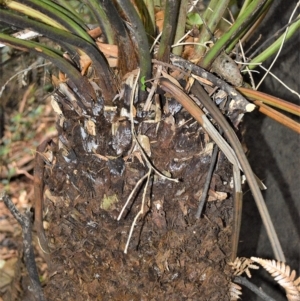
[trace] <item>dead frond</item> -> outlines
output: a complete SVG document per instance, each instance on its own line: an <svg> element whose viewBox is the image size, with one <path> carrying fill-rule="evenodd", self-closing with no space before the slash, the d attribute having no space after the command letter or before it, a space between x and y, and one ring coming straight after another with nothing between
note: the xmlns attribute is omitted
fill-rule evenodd
<svg viewBox="0 0 300 301"><path fill-rule="evenodd" d="M230 296L230 301L236 301L241 298L239 297L242 295L242 291L240 290L242 290L241 286L237 285L236 283L230 282L229 290Z"/></svg>
<svg viewBox="0 0 300 301"><path fill-rule="evenodd" d="M252 263L255 262L251 259L244 257L237 257L234 262L230 262L228 263L232 268L234 271L234 276L239 276L243 274L245 272L249 279L250 278L251 278L250 268L254 269L258 269L260 268L256 265Z"/></svg>
<svg viewBox="0 0 300 301"><path fill-rule="evenodd" d="M290 267L283 262L272 260L267 260L255 257L251 257L251 260L260 264L265 270L269 272L274 279L276 281L285 289L287 298L290 301L300 301L300 276L295 281L296 273L293 269L292 273Z"/></svg>

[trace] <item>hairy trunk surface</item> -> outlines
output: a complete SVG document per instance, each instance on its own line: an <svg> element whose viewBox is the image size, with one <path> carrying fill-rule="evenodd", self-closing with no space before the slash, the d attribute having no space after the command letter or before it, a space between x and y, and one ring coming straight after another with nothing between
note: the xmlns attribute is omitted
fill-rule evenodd
<svg viewBox="0 0 300 301"><path fill-rule="evenodd" d="M106 107L101 101L93 106L89 117L80 116L66 106L61 105L63 114L58 118L57 125L59 134L57 143L52 145L53 159L44 171L45 191L44 210L49 225L46 233L51 251L49 258L50 279L45 289L46 297L50 300L229 300L228 290L231 272L226 264L231 252L231 227L233 212L231 180L232 170L226 158L220 153L210 186L209 199L199 220L194 218L210 162L213 145L203 130L175 100L162 98L154 109L144 117L137 104L137 116L135 120L135 130L148 144L139 139L144 148L149 148L147 155L153 166L165 175L179 180L177 183L152 172L147 185L146 178L135 191L120 220L116 220L128 197L139 181L149 170L140 150L134 142L130 121L120 113L129 107L125 88L124 96L115 102L116 108ZM134 227L127 254L124 250L132 224L142 205L144 193L144 212L138 218ZM160 121L154 121L155 112L164 111ZM56 101L61 104L66 103L61 95L55 95Z"/></svg>

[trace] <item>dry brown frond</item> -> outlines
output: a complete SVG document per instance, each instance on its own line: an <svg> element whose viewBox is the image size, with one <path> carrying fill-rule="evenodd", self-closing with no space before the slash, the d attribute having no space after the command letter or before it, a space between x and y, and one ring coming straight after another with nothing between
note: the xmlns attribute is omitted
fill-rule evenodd
<svg viewBox="0 0 300 301"><path fill-rule="evenodd" d="M293 269L292 273L290 267L283 262L272 260L267 260L255 257L251 257L251 260L260 264L265 270L269 272L274 279L276 281L285 289L287 297L289 301L300 301L300 277L295 281L296 273Z"/></svg>
<svg viewBox="0 0 300 301"><path fill-rule="evenodd" d="M241 286L237 285L236 283L230 282L229 290L230 296L230 301L238 301L236 300L240 299L240 295L242 295L242 291L240 290L242 290Z"/></svg>
<svg viewBox="0 0 300 301"><path fill-rule="evenodd" d="M259 267L257 265L253 264L254 261L248 258L242 257L237 257L234 262L229 262L228 264L233 267L232 268L234 271L234 276L239 276L245 272L249 279L250 278L251 278L250 268L255 269L259 269Z"/></svg>

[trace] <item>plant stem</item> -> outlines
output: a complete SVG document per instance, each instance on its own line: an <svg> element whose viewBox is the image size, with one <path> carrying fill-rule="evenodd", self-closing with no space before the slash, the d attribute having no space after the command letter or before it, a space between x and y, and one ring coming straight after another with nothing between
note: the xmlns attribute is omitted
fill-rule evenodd
<svg viewBox="0 0 300 301"><path fill-rule="evenodd" d="M84 29L87 30L88 30L88 28L83 19L69 3L70 2L66 1L57 0L57 3L50 0L40 0L45 3L46 3L51 6L58 10L65 15L70 18Z"/></svg>
<svg viewBox="0 0 300 301"><path fill-rule="evenodd" d="M142 23L135 9L129 0L116 0L122 11L131 25L132 29L132 34L138 46L136 50L137 50L139 59L140 74L140 78L145 78L145 80L150 79L151 75L151 58L149 50L149 46L147 36Z"/></svg>
<svg viewBox="0 0 300 301"><path fill-rule="evenodd" d="M175 43L177 43L183 36L185 32L185 28L187 12L188 0L182 0L180 6L178 19L175 37L174 40ZM183 46L182 45L180 46L174 47L172 51L173 54L176 55L180 56L183 50Z"/></svg>
<svg viewBox="0 0 300 301"><path fill-rule="evenodd" d="M149 17L151 21L152 28L151 29L152 34L155 34L155 26L156 28L155 19L155 15L154 4L153 0L144 0L145 5L147 8L147 12L148 10ZM182 0L184 1L186 0Z"/></svg>
<svg viewBox="0 0 300 301"><path fill-rule="evenodd" d="M146 33L148 38L148 41L152 42L154 40L155 32L155 21L154 10L153 1L149 0L148 1L144 0L139 0L141 1L135 1L134 3L134 7L137 12L140 19L142 20L144 27ZM145 2L149 2L147 4L147 6ZM151 11L152 17L150 14Z"/></svg>
<svg viewBox="0 0 300 301"><path fill-rule="evenodd" d="M41 21L54 27L62 29L67 30L64 26L60 24L56 21L44 14L23 4L19 3L15 1L11 1L7 3L7 7L15 11L18 11L23 13L27 15L28 16Z"/></svg>
<svg viewBox="0 0 300 301"><path fill-rule="evenodd" d="M245 0L241 8L237 18L239 18L244 12L251 2L253 0Z"/></svg>
<svg viewBox="0 0 300 301"><path fill-rule="evenodd" d="M96 95L94 90L90 84L87 78L82 76L80 72L68 61L62 57L63 53L53 49L43 46L37 42L22 40L15 38L5 34L0 33L0 41L14 48L19 49L23 51L30 51L47 59L53 63L54 65L58 66L61 71L68 75L69 78L76 86L78 90L78 94L81 95L83 103L90 104L92 99L96 100Z"/></svg>
<svg viewBox="0 0 300 301"><path fill-rule="evenodd" d="M113 22L110 22L109 17L105 8L105 4L102 3L105 1L87 0L87 3L91 10L104 33L108 44L114 44L116 40L116 36L114 31L113 30L112 25L113 27ZM110 1L112 9L114 9L114 7L112 3ZM116 21L120 18L115 18ZM116 13L115 10L114 13Z"/></svg>
<svg viewBox="0 0 300 301"><path fill-rule="evenodd" d="M254 58L249 62L248 68L251 70L256 68L258 63L262 63L263 62L277 52L281 45L283 39L285 35L285 33L283 33L277 40L260 54ZM285 40L286 41L292 37L297 31L300 27L300 19L294 23L290 26L286 35ZM298 14L297 18L300 16Z"/></svg>
<svg viewBox="0 0 300 301"><path fill-rule="evenodd" d="M297 116L300 116L300 106L273 96L261 92L246 88L240 87L235 88L248 98L252 100L257 100L282 110L288 112Z"/></svg>
<svg viewBox="0 0 300 301"><path fill-rule="evenodd" d="M196 75L201 77L209 82L213 83L213 85L218 87L225 91L228 95L228 96L234 100L233 104L229 107L231 112L235 110L242 112L251 112L256 107L248 101L247 101L245 97L238 92L230 85L223 80L202 68L180 57L172 55L171 60L172 64Z"/></svg>
<svg viewBox="0 0 300 301"><path fill-rule="evenodd" d="M27 8L34 9L37 13L34 18L40 20L44 23L44 18L39 16L46 16L64 27L57 27L61 29L65 29L90 42L93 42L93 40L84 29L80 26L67 15L61 12L62 8L58 5L53 3L50 5L46 2L34 0L19 0L18 5L25 5ZM27 11L20 11L28 15ZM19 10L18 6L13 9Z"/></svg>
<svg viewBox="0 0 300 301"><path fill-rule="evenodd" d="M250 282L247 278L239 276L238 276L234 278L234 282L241 284L247 287L248 288L260 297L261 300L268 301L276 301L276 300L269 296L260 288Z"/></svg>
<svg viewBox="0 0 300 301"><path fill-rule="evenodd" d="M69 1L59 0L55 1L62 7L63 7L68 11L72 13L76 18L76 19L81 21L84 24L83 20L79 13L77 12L75 8L73 8L71 4L70 5Z"/></svg>
<svg viewBox="0 0 300 301"><path fill-rule="evenodd" d="M211 35L215 30L226 9L228 6L229 0L211 0L210 3L206 9L203 20L207 24L203 24L201 29L200 36L198 43L200 44L195 47L195 52L198 58L204 57L203 56L207 48L203 46L203 44L211 39Z"/></svg>
<svg viewBox="0 0 300 301"><path fill-rule="evenodd" d="M292 119L275 110L261 102L256 100L254 100L254 103L259 107L259 111L265 115L271 118L284 126L289 128L299 134L300 134L300 124Z"/></svg>
<svg viewBox="0 0 300 301"><path fill-rule="evenodd" d="M60 29L51 27L51 26L29 19L28 19L5 10L0 10L0 19L4 22L18 27L25 28L31 28L36 31L42 34L59 43L63 42L82 49L86 52L93 62L97 76L99 79L99 85L102 91L103 95L106 100L110 100L114 97L115 87L111 72L110 71L107 62L99 50L92 44L91 44L77 36ZM60 64L56 64L60 69ZM69 73L64 71L67 75ZM42 44L37 44L40 45L42 48Z"/></svg>
<svg viewBox="0 0 300 301"><path fill-rule="evenodd" d="M266 1L267 0L253 0L249 5L245 11L236 21L228 31L222 35L222 36L209 51L201 62L200 64L203 68L207 69L219 54L229 43L233 39L249 24L256 13L259 11Z"/></svg>
<svg viewBox="0 0 300 301"><path fill-rule="evenodd" d="M25 212L25 214L21 214L16 207L12 201L5 193L1 192L0 195L0 200L4 200L3 201L11 213L21 226L22 227L23 249L24 247L23 254L24 260L28 273L29 278L31 283L31 291L35 299L35 300L46 301L41 284L39 278L37 267L35 260L35 256L32 241L32 213L29 211Z"/></svg>
<svg viewBox="0 0 300 301"><path fill-rule="evenodd" d="M200 218L208 193L211 182L211 180L214 170L215 167L219 149L217 145L215 145L212 153L210 165L209 169L207 173L205 183L202 190L202 194L200 198L197 211L195 216L198 220Z"/></svg>
<svg viewBox="0 0 300 301"><path fill-rule="evenodd" d="M276 259L285 262L285 258L277 235L274 226L272 222L261 192L253 172L245 154L239 141L234 131L231 127L227 121L224 116L216 106L211 100L205 91L199 83L195 81L191 89L191 92L198 97L201 102L209 112L216 122L217 122L224 132L225 137L227 138L231 145L237 157L245 175L247 179L248 184L251 190L265 227Z"/></svg>
<svg viewBox="0 0 300 301"><path fill-rule="evenodd" d="M163 30L161 39L157 55L157 59L162 61L164 62L168 62L169 60L171 45L173 44L178 15L179 1L175 0L166 0L164 20Z"/></svg>
<svg viewBox="0 0 300 301"><path fill-rule="evenodd" d="M300 16L299 16L292 21L288 23L284 26L282 27L271 36L267 39L262 42L258 47L255 47L255 51L252 53L251 54L248 58L249 61L258 53L263 49L265 48L265 44L266 45L272 40L280 36L278 35L285 30L288 27L295 23L299 20L300 20ZM246 65L242 68L242 70L245 69Z"/></svg>
<svg viewBox="0 0 300 301"><path fill-rule="evenodd" d="M52 19L61 25L69 31L77 35L83 39L89 41L87 42L93 43L93 40L86 31L73 20L68 16L72 14L65 11L61 13L62 7L54 3L51 4L53 5L49 5L49 3L45 1L35 0L19 0L19 2L29 7L34 9L40 13L44 14ZM65 14L68 13L67 15Z"/></svg>
<svg viewBox="0 0 300 301"><path fill-rule="evenodd" d="M235 47L239 40L243 43L250 38L250 37L263 20L264 20L265 16L268 12L273 2L273 0L268 0L260 11L256 18L245 27L238 35L235 39L230 42L226 49L226 53L230 53L231 50Z"/></svg>
<svg viewBox="0 0 300 301"><path fill-rule="evenodd" d="M130 37L125 27L124 23L112 1L108 0L100 0L99 3L107 17L112 27L113 33L113 42L117 45L119 50L118 59L118 67L120 71L120 77L127 73L132 71L133 69L137 68L138 62L137 64L137 59L135 54L136 52L133 45Z"/></svg>

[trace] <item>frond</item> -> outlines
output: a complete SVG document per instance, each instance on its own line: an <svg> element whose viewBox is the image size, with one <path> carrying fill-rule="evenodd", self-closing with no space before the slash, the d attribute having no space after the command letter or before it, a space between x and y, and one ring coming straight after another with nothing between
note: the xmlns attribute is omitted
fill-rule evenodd
<svg viewBox="0 0 300 301"><path fill-rule="evenodd" d="M285 289L287 297L289 301L300 301L300 277L295 281L296 273L293 269L292 273L290 267L283 262L272 260L267 260L255 257L251 257L251 260L260 264L265 270L269 272L274 279L276 281Z"/></svg>
<svg viewBox="0 0 300 301"><path fill-rule="evenodd" d="M250 268L255 269L259 269L259 267L257 265L253 264L254 261L248 258L244 257L237 257L234 262L230 262L228 263L232 268L234 271L234 276L239 276L245 272L249 279L250 278L251 278Z"/></svg>
<svg viewBox="0 0 300 301"><path fill-rule="evenodd" d="M236 300L240 299L240 295L242 295L242 291L240 290L242 290L241 286L237 285L236 283L230 282L229 290L230 296L230 301L238 301Z"/></svg>

